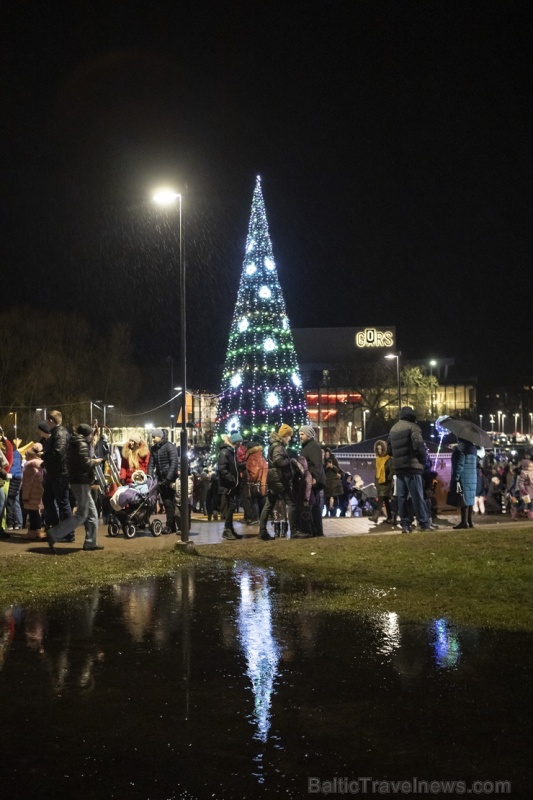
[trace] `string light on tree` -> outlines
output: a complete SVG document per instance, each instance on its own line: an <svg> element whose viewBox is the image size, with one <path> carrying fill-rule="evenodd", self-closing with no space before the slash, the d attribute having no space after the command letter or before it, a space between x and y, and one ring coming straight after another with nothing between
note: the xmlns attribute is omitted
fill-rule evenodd
<svg viewBox="0 0 533 800"><path fill-rule="evenodd" d="M238 430L244 435L261 434L267 444L269 433L284 422L295 428L308 423L305 401L292 333L278 276L270 238L260 178L258 176L254 191L242 272L229 337L218 408L213 450L213 456L223 434Z"/></svg>

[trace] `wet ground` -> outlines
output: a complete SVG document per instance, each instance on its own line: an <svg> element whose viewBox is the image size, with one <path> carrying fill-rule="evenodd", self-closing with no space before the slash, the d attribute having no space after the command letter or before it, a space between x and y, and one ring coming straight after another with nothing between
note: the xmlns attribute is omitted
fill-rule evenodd
<svg viewBox="0 0 533 800"><path fill-rule="evenodd" d="M425 794L423 781L461 781L457 793L499 788L499 795L511 784L511 797L529 797L532 777L530 709L533 672L533 636L457 627L446 618L408 625L394 614L358 615L310 614L290 600L321 589L308 582L295 583L273 573L236 562L231 571L190 565L172 577L119 585L41 610L9 609L3 616L0 643L0 798L76 798L177 799L302 798L329 791L333 795L394 793L395 781L409 781L411 794L396 785L396 793L405 796L445 796L436 785Z"/></svg>

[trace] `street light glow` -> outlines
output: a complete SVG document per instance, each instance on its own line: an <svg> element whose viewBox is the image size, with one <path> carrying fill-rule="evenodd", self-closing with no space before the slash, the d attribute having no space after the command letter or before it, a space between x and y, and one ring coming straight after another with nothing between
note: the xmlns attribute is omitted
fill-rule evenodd
<svg viewBox="0 0 533 800"><path fill-rule="evenodd" d="M168 206L173 205L178 198L180 198L180 195L172 190L173 189L167 187L158 189L153 195L153 201L161 206Z"/></svg>

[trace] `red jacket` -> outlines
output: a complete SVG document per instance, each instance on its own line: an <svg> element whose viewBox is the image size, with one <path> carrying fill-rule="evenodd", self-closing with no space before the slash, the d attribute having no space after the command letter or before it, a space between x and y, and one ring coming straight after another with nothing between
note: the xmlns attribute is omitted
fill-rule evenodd
<svg viewBox="0 0 533 800"><path fill-rule="evenodd" d="M0 440L0 446L2 449L8 462L8 466L6 470L8 472L10 471L13 463L13 444L5 437Z"/></svg>
<svg viewBox="0 0 533 800"><path fill-rule="evenodd" d="M146 473L148 472L148 467L150 455L147 445L142 443L134 452L126 444L122 449L122 456L120 474L120 479L129 485L132 481L132 476L133 472L139 469Z"/></svg>

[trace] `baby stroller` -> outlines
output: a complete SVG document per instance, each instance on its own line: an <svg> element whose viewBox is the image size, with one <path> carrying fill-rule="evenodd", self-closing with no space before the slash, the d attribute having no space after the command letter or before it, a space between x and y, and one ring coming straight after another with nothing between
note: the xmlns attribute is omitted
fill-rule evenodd
<svg viewBox="0 0 533 800"><path fill-rule="evenodd" d="M143 484L146 484L146 491L142 493L138 491L134 473L131 486L119 487L111 499L111 505L112 511L108 528L108 535L115 538L122 528L125 538L130 539L134 538L138 530L142 527L148 526L152 536L161 536L163 525L161 519L154 519L150 522L150 517L155 513L158 499L158 485L156 479L143 474Z"/></svg>

